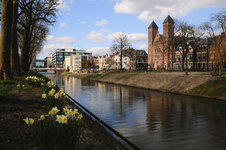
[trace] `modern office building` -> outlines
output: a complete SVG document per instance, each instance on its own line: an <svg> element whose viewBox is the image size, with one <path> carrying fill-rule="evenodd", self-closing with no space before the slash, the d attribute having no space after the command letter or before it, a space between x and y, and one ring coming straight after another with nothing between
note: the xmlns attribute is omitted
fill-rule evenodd
<svg viewBox="0 0 226 150"><path fill-rule="evenodd" d="M65 57L73 55L78 55L87 56L88 61L92 56L92 53L90 52L86 52L85 50L81 50L73 47L63 47L60 49L55 50L53 54L52 55L52 67L57 68L63 68L65 67L64 60L65 62Z"/></svg>

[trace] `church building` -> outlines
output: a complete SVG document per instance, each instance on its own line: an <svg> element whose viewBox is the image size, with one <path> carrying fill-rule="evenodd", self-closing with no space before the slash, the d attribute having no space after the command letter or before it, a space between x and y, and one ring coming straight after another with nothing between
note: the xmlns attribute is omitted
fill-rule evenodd
<svg viewBox="0 0 226 150"><path fill-rule="evenodd" d="M168 70L172 68L173 67L174 59L175 46L174 45L174 21L169 14L164 21L163 24L163 34L159 34L158 29L158 27L154 21L152 21L152 22L148 28L148 63L150 66L156 70L160 70L164 68L166 70Z"/></svg>

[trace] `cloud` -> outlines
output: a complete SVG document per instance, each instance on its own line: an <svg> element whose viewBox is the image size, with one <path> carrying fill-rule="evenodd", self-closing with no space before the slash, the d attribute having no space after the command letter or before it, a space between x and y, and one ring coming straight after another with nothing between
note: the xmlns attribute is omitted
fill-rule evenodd
<svg viewBox="0 0 226 150"><path fill-rule="evenodd" d="M110 51L110 47L94 47L87 49L88 52L92 52L93 57L95 54L103 55L106 54L110 54L111 52Z"/></svg>
<svg viewBox="0 0 226 150"><path fill-rule="evenodd" d="M98 32L94 31L90 31L90 32L86 37L87 39L93 42L101 43L106 41L107 40L105 36L102 34Z"/></svg>
<svg viewBox="0 0 226 150"><path fill-rule="evenodd" d="M60 23L60 26L63 27L68 26L68 24L64 23Z"/></svg>
<svg viewBox="0 0 226 150"><path fill-rule="evenodd" d="M112 33L112 30L102 29L101 29L97 32L99 32Z"/></svg>
<svg viewBox="0 0 226 150"><path fill-rule="evenodd" d="M86 22L85 21L81 21L79 18L78 21L82 24L86 24Z"/></svg>
<svg viewBox="0 0 226 150"><path fill-rule="evenodd" d="M148 35L147 34L139 33L130 34L124 33L125 34L128 36L128 39L131 44L135 44L141 42L147 42L148 38ZM119 36L117 35L123 33L121 32L114 32L116 33L109 34L106 38L110 40L114 40L115 38L115 37Z"/></svg>
<svg viewBox="0 0 226 150"><path fill-rule="evenodd" d="M73 0L69 0L69 4L73 4Z"/></svg>
<svg viewBox="0 0 226 150"><path fill-rule="evenodd" d="M140 45L139 48L144 50L147 51L148 51L148 45Z"/></svg>
<svg viewBox="0 0 226 150"><path fill-rule="evenodd" d="M51 35L50 34L47 38L47 42L52 43L78 43L82 42L82 41L76 38L70 37L61 37L55 38Z"/></svg>
<svg viewBox="0 0 226 150"><path fill-rule="evenodd" d="M153 19L156 20L164 19L168 13L169 10L171 17L172 15L175 19L181 16L184 16L190 12L197 9L212 7L217 7L226 5L226 1L224 0L214 0L216 1L210 0L157 0L159 1L153 0L123 0L119 2L117 2L114 6L114 12L117 14L121 13L128 14L139 14L138 19L145 22L151 22Z"/></svg>
<svg viewBox="0 0 226 150"><path fill-rule="evenodd" d="M97 26L102 26L108 24L108 21L104 19L102 21L98 21L94 24Z"/></svg>
<svg viewBox="0 0 226 150"><path fill-rule="evenodd" d="M59 0L59 4L57 8L61 10L71 11L70 10L70 9L67 4L68 3L64 0ZM71 3L71 1L68 2ZM73 3L73 0L72 1Z"/></svg>
<svg viewBox="0 0 226 150"><path fill-rule="evenodd" d="M118 32L112 33L110 32L112 32L111 30L101 29L98 32L94 31L90 31L90 33L85 37L89 40L93 42L101 43L107 41L107 40L111 40L113 41L118 35L119 34L123 33L122 32ZM139 33L130 34L124 33L125 34L128 36L128 39L131 44L135 44L141 42L147 42L148 38L148 35L147 34ZM102 32L111 33L107 35L106 36L101 33Z"/></svg>

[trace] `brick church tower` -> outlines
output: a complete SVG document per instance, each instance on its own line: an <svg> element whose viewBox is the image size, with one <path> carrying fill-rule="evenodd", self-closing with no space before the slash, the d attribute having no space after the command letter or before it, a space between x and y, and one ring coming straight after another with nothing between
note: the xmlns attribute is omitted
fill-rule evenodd
<svg viewBox="0 0 226 150"><path fill-rule="evenodd" d="M151 65L152 68L155 68L155 70L158 70L164 67L165 69L169 69L172 68L173 65L175 47L174 46L174 22L172 18L171 18L169 14L164 21L163 24L163 34L159 34L158 31L158 27L154 21L153 20L148 29L148 64ZM164 55L164 65L163 62L163 46L162 41L164 41L164 45L166 49ZM156 44L157 42L158 44L158 45ZM160 40L163 39L165 40Z"/></svg>

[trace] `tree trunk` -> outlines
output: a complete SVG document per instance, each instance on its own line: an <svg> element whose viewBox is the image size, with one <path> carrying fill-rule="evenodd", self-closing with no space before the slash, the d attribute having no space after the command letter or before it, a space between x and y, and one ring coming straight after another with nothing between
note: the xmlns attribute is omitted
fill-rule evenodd
<svg viewBox="0 0 226 150"><path fill-rule="evenodd" d="M29 67L28 66L29 54L30 48L30 44L29 40L30 42L29 35L30 27L29 23L30 25L30 19L32 18L28 17L28 22L25 28L23 38L23 42L21 52L20 63L21 67L21 71L26 72L28 72Z"/></svg>
<svg viewBox="0 0 226 150"><path fill-rule="evenodd" d="M2 9L1 26L1 31L0 48L0 79L12 79L13 77L11 73L10 66L10 53L11 37L11 33L12 17L12 13L13 5L12 0L2 0Z"/></svg>
<svg viewBox="0 0 226 150"><path fill-rule="evenodd" d="M186 55L186 72L188 72L188 65L187 54Z"/></svg>
<svg viewBox="0 0 226 150"><path fill-rule="evenodd" d="M10 57L11 73L14 75L19 75L20 73L20 69L19 58L18 49L17 32L17 27L18 11L18 0L13 0L13 17L12 17L13 19L11 31L11 53Z"/></svg>
<svg viewBox="0 0 226 150"><path fill-rule="evenodd" d="M163 55L163 64L162 73L164 70L164 52Z"/></svg>
<svg viewBox="0 0 226 150"><path fill-rule="evenodd" d="M181 71L184 71L184 58L183 56L182 61Z"/></svg>
<svg viewBox="0 0 226 150"><path fill-rule="evenodd" d="M173 63L174 61L173 52L172 50L172 54L171 65L171 71L173 71Z"/></svg>

